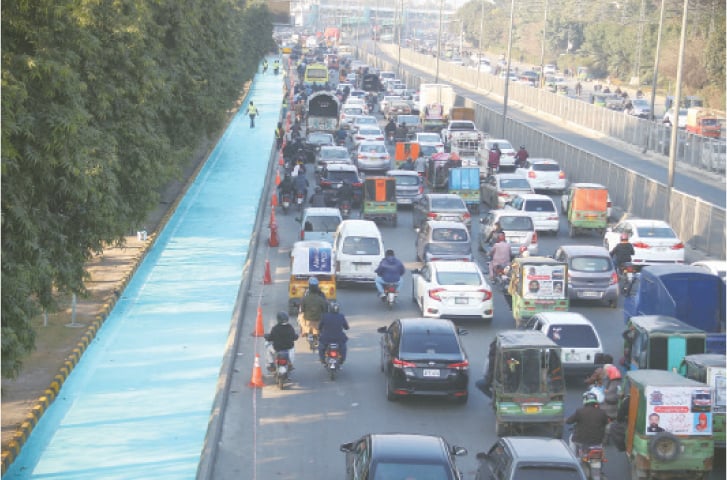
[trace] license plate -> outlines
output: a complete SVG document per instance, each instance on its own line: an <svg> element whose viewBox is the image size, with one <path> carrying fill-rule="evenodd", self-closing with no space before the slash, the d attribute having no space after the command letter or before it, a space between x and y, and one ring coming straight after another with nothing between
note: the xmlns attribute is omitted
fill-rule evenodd
<svg viewBox="0 0 727 480"><path fill-rule="evenodd" d="M592 468L601 468L601 462L599 461L590 461L589 464L591 467Z"/></svg>
<svg viewBox="0 0 727 480"><path fill-rule="evenodd" d="M539 412L539 407L535 406L526 406L524 410L525 413L528 414L535 414Z"/></svg>
<svg viewBox="0 0 727 480"><path fill-rule="evenodd" d="M422 373L423 377L440 377L440 370L438 369L423 369Z"/></svg>
<svg viewBox="0 0 727 480"><path fill-rule="evenodd" d="M440 217L442 221L458 221L458 217L447 216L444 216Z"/></svg>
<svg viewBox="0 0 727 480"><path fill-rule="evenodd" d="M585 292L580 292L580 297L585 298L599 298L603 297L601 292L589 291L583 291Z"/></svg>
<svg viewBox="0 0 727 480"><path fill-rule="evenodd" d="M456 297L455 300L455 304L468 304L468 301L469 299L465 297Z"/></svg>

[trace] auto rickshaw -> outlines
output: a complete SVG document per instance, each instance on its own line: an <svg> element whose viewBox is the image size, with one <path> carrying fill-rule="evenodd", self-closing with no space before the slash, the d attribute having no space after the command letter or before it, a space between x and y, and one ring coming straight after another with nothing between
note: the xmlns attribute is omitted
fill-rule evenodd
<svg viewBox="0 0 727 480"><path fill-rule="evenodd" d="M395 164L397 169L410 157L413 161L419 157L420 147L419 143L411 142L397 142L395 148Z"/></svg>
<svg viewBox="0 0 727 480"><path fill-rule="evenodd" d="M567 291L567 263L557 261L547 257L527 257L525 258L516 258L511 265L511 277L506 296L510 297L510 303L516 327L520 327L523 320L527 319L540 312L553 311L569 311L569 299Z"/></svg>
<svg viewBox="0 0 727 480"><path fill-rule="evenodd" d="M448 188L449 176L449 170L453 168L461 168L461 158L455 153L448 153L442 152L436 153L431 156L427 165L426 177L428 187L433 190L443 190Z"/></svg>
<svg viewBox="0 0 727 480"><path fill-rule="evenodd" d="M489 356L495 360L491 370L492 380L493 405L496 415L496 435L501 436L522 433L526 430L533 427L547 428L554 438L561 438L563 432L564 412L564 400L566 391L561 359L561 348L540 331L530 330L506 330L498 332L492 346L496 350Z"/></svg>
<svg viewBox="0 0 727 480"><path fill-rule="evenodd" d="M288 308L291 315L297 315L303 297L307 291L309 279L314 276L318 279L320 288L328 301L336 301L336 288L335 267L332 257L333 248L329 242L321 241L299 241L294 243L291 253Z"/></svg>
<svg viewBox="0 0 727 480"><path fill-rule="evenodd" d="M608 221L608 192L606 188L601 187L595 186L579 186L571 188L568 192L568 197L567 201L568 209L566 213L569 227L569 236L572 237L585 230L595 231L601 238L605 234Z"/></svg>
<svg viewBox="0 0 727 480"><path fill-rule="evenodd" d="M687 378L706 384L712 391L712 427L714 444L715 448L725 448L725 422L727 398L727 358L722 354L697 354L685 356L678 372Z"/></svg>
<svg viewBox="0 0 727 480"><path fill-rule="evenodd" d="M381 176L365 177L364 184L362 215L362 219L367 220L386 222L396 227L397 220L396 181L394 177Z"/></svg>
<svg viewBox="0 0 727 480"><path fill-rule="evenodd" d="M480 203L480 173L478 167L462 167L460 168L453 168L449 169L448 193L458 194L472 212L478 212Z"/></svg>
<svg viewBox="0 0 727 480"><path fill-rule="evenodd" d="M621 407L628 412L625 439L625 450L630 463L632 480L685 478L703 480L712 470L714 445L711 419L712 413L711 390L704 384L681 376L675 372L646 369L628 372L624 380L624 391L627 396L626 404Z"/></svg>

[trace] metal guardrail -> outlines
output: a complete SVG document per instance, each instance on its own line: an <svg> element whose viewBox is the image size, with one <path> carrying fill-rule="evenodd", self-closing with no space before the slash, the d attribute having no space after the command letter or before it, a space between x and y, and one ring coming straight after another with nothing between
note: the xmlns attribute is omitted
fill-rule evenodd
<svg viewBox="0 0 727 480"><path fill-rule="evenodd" d="M595 154L576 147L508 117L505 124L508 136L528 145L532 153L544 157L557 158L566 171L571 182L587 182L596 179L607 187L613 201L634 216L663 219L669 222L682 240L694 248L719 258L725 258L726 251L725 234L726 219L725 210L694 196L672 189L670 214L667 219L667 186L629 169L613 163ZM524 105L559 117L566 121L596 130L636 145L649 147L663 153L668 152L669 128L664 126L592 105L582 101L521 85L513 84L509 93L510 98ZM471 71L450 63L440 62L439 69L440 82L448 81L500 96L504 95L504 81L493 76ZM499 131L502 121L502 113L479 104L468 98L458 96L456 104L475 108L475 122L482 131ZM701 167L701 152L712 140L679 131L681 153L676 160ZM431 73L436 71L436 58L402 50L402 64L411 64ZM360 56L369 64L383 70L396 70L396 65L362 50ZM417 72L403 71L399 74L410 88L417 88L423 82ZM398 55L397 47L379 44L378 48L394 58Z"/></svg>

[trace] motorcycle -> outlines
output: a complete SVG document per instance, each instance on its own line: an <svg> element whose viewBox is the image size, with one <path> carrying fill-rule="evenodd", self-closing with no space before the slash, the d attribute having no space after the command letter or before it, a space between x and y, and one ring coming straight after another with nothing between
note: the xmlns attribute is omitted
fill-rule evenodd
<svg viewBox="0 0 727 480"><path fill-rule="evenodd" d="M339 203L339 209L341 212L342 218L345 219L349 218L351 210L351 202L347 200L341 200Z"/></svg>
<svg viewBox="0 0 727 480"><path fill-rule="evenodd" d="M603 463L607 462L604 448L602 444L597 444L593 445L577 445L577 456L581 462L584 472L589 480L606 480L606 478L602 471L603 467ZM572 446L573 443L572 438L573 432L571 428L571 433L569 442Z"/></svg>
<svg viewBox="0 0 727 480"><path fill-rule="evenodd" d="M640 271L640 267L629 262L625 262L617 269L617 273L619 286L622 292L627 292L633 282L634 275Z"/></svg>
<svg viewBox="0 0 727 480"><path fill-rule="evenodd" d="M278 75L279 73L279 67L274 67L274 70L273 68L274 75Z"/></svg>
<svg viewBox="0 0 727 480"><path fill-rule="evenodd" d="M307 336L307 340L311 351L317 351L319 346L319 335L316 331L316 333L308 333Z"/></svg>
<svg viewBox="0 0 727 480"><path fill-rule="evenodd" d="M302 191L296 191L295 196L295 202L299 211L302 211L304 203L305 203L305 193Z"/></svg>
<svg viewBox="0 0 727 480"><path fill-rule="evenodd" d="M290 372L292 369L292 364L290 361L289 353L286 349L282 351L276 351L273 365L274 369L273 374L275 378L278 388L282 390L285 388L285 385L288 381ZM266 347L269 346L269 342L266 342ZM266 334L266 339L269 337Z"/></svg>
<svg viewBox="0 0 727 480"><path fill-rule="evenodd" d="M384 286L384 296L382 300L386 304L389 309L393 308L394 304L396 303L396 299L398 295L397 287L397 283L385 283Z"/></svg>
<svg viewBox="0 0 727 480"><path fill-rule="evenodd" d="M510 282L510 273L511 267L508 265L495 265L494 270L493 286L497 286L503 291L507 289Z"/></svg>
<svg viewBox="0 0 727 480"><path fill-rule="evenodd" d="M324 356L324 367L327 371L331 380L335 380L336 374L340 370L343 359L339 347L338 343L330 343L326 348Z"/></svg>
<svg viewBox="0 0 727 480"><path fill-rule="evenodd" d="M284 213L288 213L287 212L291 204L291 196L289 192L286 192L281 194L281 206L283 210Z"/></svg>

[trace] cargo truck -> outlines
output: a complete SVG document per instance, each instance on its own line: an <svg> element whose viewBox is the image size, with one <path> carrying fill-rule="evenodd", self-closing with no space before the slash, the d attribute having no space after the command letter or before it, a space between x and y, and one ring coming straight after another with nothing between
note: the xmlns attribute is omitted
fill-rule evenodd
<svg viewBox="0 0 727 480"><path fill-rule="evenodd" d="M340 104L338 98L332 93L323 91L312 94L308 99L306 122L306 132L321 131L332 133L339 129Z"/></svg>
<svg viewBox="0 0 727 480"><path fill-rule="evenodd" d="M707 110L697 107L687 109L687 121L686 130L687 132L707 137L718 138L721 136L721 124L719 118Z"/></svg>
<svg viewBox="0 0 727 480"><path fill-rule="evenodd" d="M448 116L450 111L454 105L455 97L455 92L451 86L442 84L422 84L420 87L420 92L419 109L424 131L441 131L447 124L449 119Z"/></svg>

